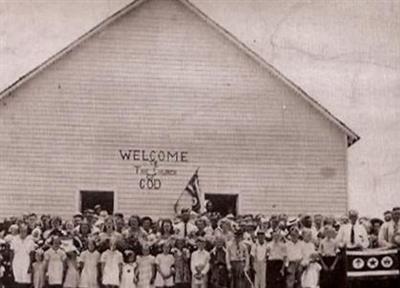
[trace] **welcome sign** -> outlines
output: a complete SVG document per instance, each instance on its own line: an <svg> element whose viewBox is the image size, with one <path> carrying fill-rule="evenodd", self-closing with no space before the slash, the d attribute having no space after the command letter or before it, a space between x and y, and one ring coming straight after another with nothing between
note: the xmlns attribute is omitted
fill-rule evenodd
<svg viewBox="0 0 400 288"><path fill-rule="evenodd" d="M162 182L160 176L176 176L178 172L170 167L166 167L163 165L170 165L174 163L188 163L188 151L164 150L157 150L153 149L149 150L145 149L120 149L119 154L122 161L128 161L133 162L134 174L140 176L138 183L139 189L158 190L162 188Z"/></svg>

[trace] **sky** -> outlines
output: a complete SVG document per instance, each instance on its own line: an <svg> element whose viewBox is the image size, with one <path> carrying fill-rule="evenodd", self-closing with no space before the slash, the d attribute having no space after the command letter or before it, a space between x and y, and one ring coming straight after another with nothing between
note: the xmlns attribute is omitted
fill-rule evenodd
<svg viewBox="0 0 400 288"><path fill-rule="evenodd" d="M400 16L400 0L339 0L331 1L293 0L192 0L190 1L222 26L240 39L355 131L362 139L348 149L348 177L349 207L358 209L360 213L369 216L380 216L384 210L400 204ZM29 71L63 48L107 17L131 2L131 0L0 0L0 91L5 88Z"/></svg>

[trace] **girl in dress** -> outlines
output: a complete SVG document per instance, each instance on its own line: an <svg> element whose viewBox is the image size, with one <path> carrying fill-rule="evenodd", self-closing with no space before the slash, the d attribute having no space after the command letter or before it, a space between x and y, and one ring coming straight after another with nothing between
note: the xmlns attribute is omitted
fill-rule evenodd
<svg viewBox="0 0 400 288"><path fill-rule="evenodd" d="M164 243L163 248L163 252L157 255L155 261L157 272L155 282L155 286L158 288L173 287L174 285L174 280L173 278L175 270L174 269L174 264L175 260L174 258L170 253L170 243L166 242L168 243Z"/></svg>
<svg viewBox="0 0 400 288"><path fill-rule="evenodd" d="M99 276L100 253L96 249L95 243L93 239L89 239L87 243L88 249L82 252L79 258L79 266L81 271L81 277L79 285L80 288L99 288L99 279L98 274Z"/></svg>
<svg viewBox="0 0 400 288"><path fill-rule="evenodd" d="M107 288L117 288L120 284L120 280L122 272L123 262L123 257L122 253L117 250L117 239L112 238L110 242L110 249L109 249L102 253L101 257L102 271L102 284Z"/></svg>
<svg viewBox="0 0 400 288"><path fill-rule="evenodd" d="M137 280L136 275L136 271L137 263L135 263L136 259L136 255L133 251L129 250L125 250L125 260L126 260L123 266L122 271L121 283L120 288L136 288L136 284Z"/></svg>
<svg viewBox="0 0 400 288"><path fill-rule="evenodd" d="M319 257L318 253L314 253L310 255L310 257L309 262L306 269L303 272L301 276L301 287L304 288L319 288L319 282L320 272L322 268L320 264L318 263Z"/></svg>
<svg viewBox="0 0 400 288"><path fill-rule="evenodd" d="M65 253L60 247L61 243L61 239L57 236L52 236L50 242L52 247L45 252L44 255L46 270L48 277L48 283L50 287L58 288L62 286L63 281L64 277L64 273L66 266L66 259L67 257Z"/></svg>
<svg viewBox="0 0 400 288"><path fill-rule="evenodd" d="M33 277L33 287L36 288L43 288L45 285L45 267L44 256L44 252L42 249L38 249L35 253L35 261L32 265Z"/></svg>
<svg viewBox="0 0 400 288"><path fill-rule="evenodd" d="M67 270L65 278L63 287L66 288L77 288L79 284L80 279L78 265L77 256L77 252L78 252L75 247L69 247L71 248L67 250L67 261L66 259Z"/></svg>
<svg viewBox="0 0 400 288"><path fill-rule="evenodd" d="M147 245L143 245L142 250L142 256L138 257L137 262L137 277L138 279L137 288L149 288L153 287L154 282L156 273L155 261L155 257L150 254L150 247Z"/></svg>
<svg viewBox="0 0 400 288"><path fill-rule="evenodd" d="M173 253L175 260L175 288L189 288L191 283L190 260L190 252L185 246L185 238L178 238L175 243L175 247L170 251Z"/></svg>

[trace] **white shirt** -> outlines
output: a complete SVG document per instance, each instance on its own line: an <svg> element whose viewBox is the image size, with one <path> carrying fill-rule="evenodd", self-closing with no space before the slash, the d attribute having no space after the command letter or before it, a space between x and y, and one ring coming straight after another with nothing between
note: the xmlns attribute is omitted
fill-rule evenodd
<svg viewBox="0 0 400 288"><path fill-rule="evenodd" d="M299 261L301 261L303 256L303 241L298 240L296 243L289 241L286 244L287 254L287 258L288 262Z"/></svg>
<svg viewBox="0 0 400 288"><path fill-rule="evenodd" d="M185 224L184 222L180 222L174 226L175 233L177 234L179 238L184 238L185 236ZM186 225L186 237L188 237L191 235L192 235L198 231L198 228L193 224L189 222L187 222Z"/></svg>
<svg viewBox="0 0 400 288"><path fill-rule="evenodd" d="M345 246L348 248L357 248L355 247L360 246L363 248L368 248L369 244L369 240L367 232L364 226L359 224L358 223L354 224L354 244L351 243L351 236L352 224L349 223L341 226L338 232L337 238L336 238L340 246Z"/></svg>
<svg viewBox="0 0 400 288"><path fill-rule="evenodd" d="M268 260L284 260L287 256L287 248L284 242L277 242L271 241L273 242L268 243L267 247L269 256L268 255Z"/></svg>
<svg viewBox="0 0 400 288"><path fill-rule="evenodd" d="M251 256L258 262L265 262L267 257L267 244L264 240L264 243L261 245L258 241L252 245L251 252Z"/></svg>
<svg viewBox="0 0 400 288"><path fill-rule="evenodd" d="M201 267L201 274L203 275L207 275L209 268L210 254L205 250L199 251L201 250L197 250L192 253L191 262L191 270L193 275L197 274L197 270L196 267Z"/></svg>
<svg viewBox="0 0 400 288"><path fill-rule="evenodd" d="M307 265L310 261L310 258L313 253L316 253L316 248L314 243L312 242L303 242L302 253L302 259L303 265Z"/></svg>

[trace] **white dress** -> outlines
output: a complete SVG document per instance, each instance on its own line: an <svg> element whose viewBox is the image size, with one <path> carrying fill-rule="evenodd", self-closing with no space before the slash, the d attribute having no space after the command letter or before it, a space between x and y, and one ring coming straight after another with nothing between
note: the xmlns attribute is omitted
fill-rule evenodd
<svg viewBox="0 0 400 288"><path fill-rule="evenodd" d="M123 257L122 253L117 250L111 251L112 250L107 250L101 254L101 262L105 264L102 281L103 285L106 285L119 286L120 284L119 276L120 272L119 268L122 263L123 265Z"/></svg>
<svg viewBox="0 0 400 288"><path fill-rule="evenodd" d="M64 288L68 287L69 288L77 288L79 284L80 280L80 277L79 272L76 266L76 263L73 262L74 260L67 259L67 270L65 278L63 285Z"/></svg>
<svg viewBox="0 0 400 288"><path fill-rule="evenodd" d="M156 265L158 265L159 269L165 274L169 274L171 271L172 266L173 266L175 261L174 257L170 254L166 255L162 253L157 255L155 261ZM174 286L174 281L172 276L166 279L165 280L157 270L157 272L155 282L155 286L158 287L170 287Z"/></svg>
<svg viewBox="0 0 400 288"><path fill-rule="evenodd" d="M64 251L60 248L56 250L52 249L54 248L49 248L44 254L44 259L49 262L48 263L48 267L47 271L48 277L48 281L49 285L61 285L63 281L64 261L65 261L67 257Z"/></svg>
<svg viewBox="0 0 400 288"><path fill-rule="evenodd" d="M319 288L319 278L320 272L322 268L317 262L311 262L307 267L302 274L301 279L301 283L303 288Z"/></svg>
<svg viewBox="0 0 400 288"><path fill-rule="evenodd" d="M138 272L138 282L137 287L140 288L150 288L155 285L151 285L150 283L153 271L153 266L155 263L155 257L151 255L146 255L148 256L139 256L137 260L138 268L137 266Z"/></svg>
<svg viewBox="0 0 400 288"><path fill-rule="evenodd" d="M83 251L79 258L79 262L83 264L83 268L79 285L80 288L98 288L98 265L100 262L100 253L97 251L91 252L87 250L86 250L84 251Z"/></svg>
<svg viewBox="0 0 400 288"><path fill-rule="evenodd" d="M136 284L134 282L135 275L135 271L137 264L135 263L126 263L125 265L124 263L122 274L120 288L136 288Z"/></svg>
<svg viewBox="0 0 400 288"><path fill-rule="evenodd" d="M24 239L22 239L18 236L11 239L11 248L14 252L14 256L12 264L13 273L14 277L16 283L20 283L27 284L31 283L31 275L28 271L30 264L30 254L35 248L35 244L31 237L29 236Z"/></svg>

